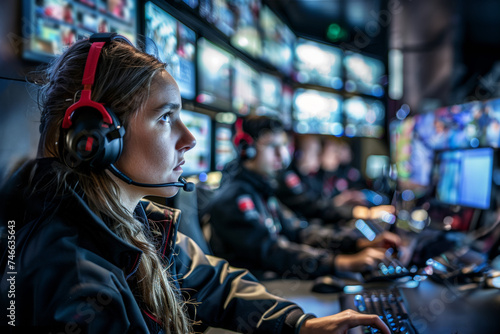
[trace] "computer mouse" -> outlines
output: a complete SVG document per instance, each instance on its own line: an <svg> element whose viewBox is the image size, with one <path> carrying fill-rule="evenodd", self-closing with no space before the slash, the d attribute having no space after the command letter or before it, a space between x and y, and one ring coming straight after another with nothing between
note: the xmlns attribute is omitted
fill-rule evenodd
<svg viewBox="0 0 500 334"><path fill-rule="evenodd" d="M311 291L319 293L335 293L342 292L345 286L345 282L337 277L328 275L329 276L322 276L315 279L312 287Z"/></svg>

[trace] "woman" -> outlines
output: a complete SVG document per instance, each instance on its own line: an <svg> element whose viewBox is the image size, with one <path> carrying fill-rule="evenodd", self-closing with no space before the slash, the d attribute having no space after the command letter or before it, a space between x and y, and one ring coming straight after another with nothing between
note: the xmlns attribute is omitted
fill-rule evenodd
<svg viewBox="0 0 500 334"><path fill-rule="evenodd" d="M305 314L297 305L270 294L245 270L230 268L225 261L204 255L190 239L177 232L178 211L143 201L145 195L170 197L177 193L185 153L195 145L195 139L180 120L181 99L178 86L165 69L165 64L135 48L122 38L111 34L96 34L90 40L78 41L49 67L42 88L42 111L39 159L27 163L3 186L0 198L2 217L9 238L2 250L2 310L15 305L6 325L39 327L37 332L56 329L65 332L114 333L184 333L204 330L209 326L226 328L234 331L344 333L351 326L367 324L388 330L378 317L349 311L323 318ZM15 296L9 294L13 287Z"/></svg>

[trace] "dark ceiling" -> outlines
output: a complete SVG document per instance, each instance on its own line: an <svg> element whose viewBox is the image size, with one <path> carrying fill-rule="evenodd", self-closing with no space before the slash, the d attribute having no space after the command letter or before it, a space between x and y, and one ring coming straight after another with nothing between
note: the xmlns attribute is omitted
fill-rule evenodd
<svg viewBox="0 0 500 334"><path fill-rule="evenodd" d="M363 38L367 34L367 29L371 29L370 34L369 43L363 43L362 51L379 57L383 57L387 50L387 25L379 21L379 13L384 10L384 0L270 0L265 2L276 11L282 15L282 18L286 20L297 35L348 47L355 38ZM342 30L344 34L341 38L333 39L327 34L329 26L333 24L338 25Z"/></svg>
<svg viewBox="0 0 500 334"><path fill-rule="evenodd" d="M375 56L386 62L389 43L389 26L379 14L387 13L391 4L396 3L406 8L405 17L415 15L413 6L424 6L432 10L433 6L446 7L454 22L452 26L454 39L454 61L453 86L464 90L461 94L469 94L489 80L491 84L486 88L497 90L491 94L500 95L500 84L492 85L491 81L500 82L500 22L500 0L420 0L416 2L412 0L267 0L266 3L282 16L298 35L332 43L347 48L351 45L356 44L358 51ZM439 15L427 15L417 20L408 20L413 22L414 26L408 26L408 22L403 22L404 30L412 29L423 30L422 26L434 26L437 22L431 22L430 16L439 20ZM338 40L332 40L327 37L328 27L333 23L337 24L348 33L343 38ZM367 43L355 43L355 39L361 40L368 35ZM437 40L428 40L429 44Z"/></svg>

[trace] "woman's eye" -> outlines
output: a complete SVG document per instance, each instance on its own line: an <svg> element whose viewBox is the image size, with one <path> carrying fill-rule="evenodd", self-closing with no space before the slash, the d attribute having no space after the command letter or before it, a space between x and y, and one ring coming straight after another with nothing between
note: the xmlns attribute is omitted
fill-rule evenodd
<svg viewBox="0 0 500 334"><path fill-rule="evenodd" d="M172 114L173 113L169 112L161 116L160 120L166 122L170 122L170 119Z"/></svg>

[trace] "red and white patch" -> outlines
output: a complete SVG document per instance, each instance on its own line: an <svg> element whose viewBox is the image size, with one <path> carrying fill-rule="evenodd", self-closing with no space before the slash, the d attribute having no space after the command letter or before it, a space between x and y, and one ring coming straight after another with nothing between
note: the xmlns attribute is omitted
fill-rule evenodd
<svg viewBox="0 0 500 334"><path fill-rule="evenodd" d="M299 177L298 176L298 175L293 172L289 172L285 177L285 181L286 185L290 188L294 188L300 185L301 182Z"/></svg>
<svg viewBox="0 0 500 334"><path fill-rule="evenodd" d="M249 195L244 195L239 197L238 196L237 201L238 207L241 212L245 212L250 211L255 209L255 205L253 201Z"/></svg>

